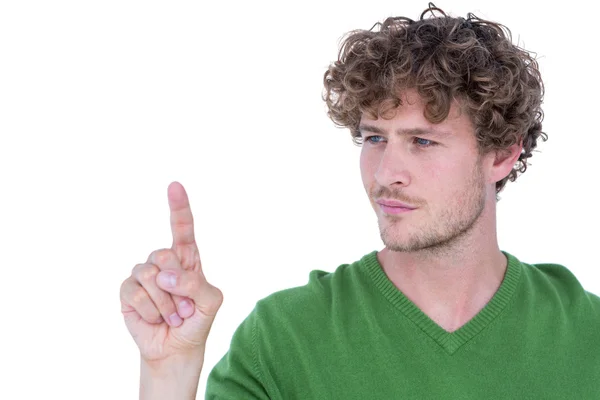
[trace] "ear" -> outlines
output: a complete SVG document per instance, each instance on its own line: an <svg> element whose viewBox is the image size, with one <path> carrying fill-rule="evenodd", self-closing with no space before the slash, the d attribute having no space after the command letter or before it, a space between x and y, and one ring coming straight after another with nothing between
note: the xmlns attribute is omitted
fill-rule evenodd
<svg viewBox="0 0 600 400"><path fill-rule="evenodd" d="M493 182L497 182L508 176L511 171L514 167L518 159L522 152L522 141L505 149L495 151L495 157L490 172L490 177Z"/></svg>

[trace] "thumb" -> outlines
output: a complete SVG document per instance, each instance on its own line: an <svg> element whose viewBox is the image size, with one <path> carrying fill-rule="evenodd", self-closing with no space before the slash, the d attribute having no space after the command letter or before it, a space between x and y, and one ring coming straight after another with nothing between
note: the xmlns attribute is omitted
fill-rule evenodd
<svg viewBox="0 0 600 400"><path fill-rule="evenodd" d="M163 290L171 294L182 296L191 299L195 304L195 308L207 316L214 317L221 305L223 300L222 292L217 288L207 282L201 273L191 270L165 270L156 275L156 279L157 285Z"/></svg>

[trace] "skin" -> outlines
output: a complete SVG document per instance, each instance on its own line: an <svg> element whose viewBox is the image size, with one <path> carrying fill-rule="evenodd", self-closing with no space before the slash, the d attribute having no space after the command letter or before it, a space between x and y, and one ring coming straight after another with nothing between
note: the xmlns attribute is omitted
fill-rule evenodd
<svg viewBox="0 0 600 400"><path fill-rule="evenodd" d="M501 284L507 267L507 259L499 250L496 231L496 198L495 183L508 175L521 153L521 145L514 145L505 151L480 154L477 145L474 127L466 112L461 112L459 103L455 101L446 120L438 124L431 124L424 116L424 104L415 90L408 90L404 93L403 104L396 109L393 118L375 120L363 115L359 128L364 141L360 158L361 174L366 193L377 216L381 237L385 247L376 255L389 279L418 307L435 322L448 332L455 331L475 316L490 300ZM392 199L406 203L417 209L398 215L387 214L376 202L378 198ZM414 129L433 130L429 133L415 132Z"/></svg>
<svg viewBox="0 0 600 400"><path fill-rule="evenodd" d="M197 386L204 360L205 346L210 329L224 297L219 289L208 283L203 273L199 252L194 233L194 222L187 194L181 183L173 182L167 187L173 242L171 248L159 249L151 253L145 263L138 264L133 268L131 276L124 280L120 288L121 310L127 327L140 351L140 399L196 399Z"/></svg>

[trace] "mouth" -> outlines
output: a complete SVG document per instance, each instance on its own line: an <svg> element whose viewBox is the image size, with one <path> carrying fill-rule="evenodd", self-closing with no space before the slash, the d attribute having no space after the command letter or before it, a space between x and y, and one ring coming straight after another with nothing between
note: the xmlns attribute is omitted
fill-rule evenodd
<svg viewBox="0 0 600 400"><path fill-rule="evenodd" d="M390 206L379 203L378 203L382 211L387 214L401 214L410 212L416 210L413 208L411 208L399 206Z"/></svg>
<svg viewBox="0 0 600 400"><path fill-rule="evenodd" d="M380 207L383 212L387 214L400 214L407 213L416 209L417 208L409 204L404 203L394 199L379 198L375 201Z"/></svg>

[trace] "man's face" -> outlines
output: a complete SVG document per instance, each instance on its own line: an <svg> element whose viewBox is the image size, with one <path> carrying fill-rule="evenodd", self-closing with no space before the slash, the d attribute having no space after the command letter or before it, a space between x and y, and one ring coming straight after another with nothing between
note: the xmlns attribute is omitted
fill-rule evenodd
<svg viewBox="0 0 600 400"><path fill-rule="evenodd" d="M386 247L393 251L410 252L424 249L439 250L469 230L480 216L485 207L486 187L482 159L479 155L473 126L466 113L460 113L457 104L453 105L447 119L438 124L431 124L423 115L424 105L415 91L408 91L405 96L393 119L370 119L365 116L361 119L360 128L364 141L360 159L362 180L372 205L377 215L381 237ZM377 202L385 200L396 200L415 209L384 208Z"/></svg>

